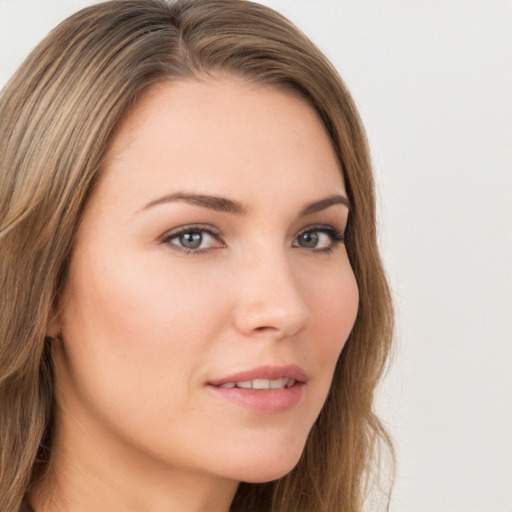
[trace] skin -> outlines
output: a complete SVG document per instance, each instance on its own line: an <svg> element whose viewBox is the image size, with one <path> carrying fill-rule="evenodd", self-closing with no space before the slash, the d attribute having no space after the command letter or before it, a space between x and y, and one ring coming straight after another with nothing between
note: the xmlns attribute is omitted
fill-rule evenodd
<svg viewBox="0 0 512 512"><path fill-rule="evenodd" d="M108 152L108 162L84 212L57 321L48 330L59 333L63 341L56 362L56 435L53 465L45 487L50 490L44 500L41 487L32 493L31 502L37 512L49 510L96 511L100 510L218 512L227 511L239 481L262 482L282 477L296 465L310 430L326 398L337 359L352 328L357 313L358 291L344 245L317 228L326 224L343 233L349 212L344 204L333 204L311 214L300 215L305 206L335 194L346 196L341 170L330 140L315 112L301 99L285 92L259 86L228 77L156 85L142 98L120 126ZM290 409L272 414L258 412L218 396L207 386L209 381L264 365L299 365L308 376L300 402ZM239 202L244 212L218 211L181 200L165 201L161 197L180 192L217 196ZM174 229L192 224L216 230L214 234L203 233L200 249L184 251ZM298 235L305 230L319 242L307 247Z"/></svg>

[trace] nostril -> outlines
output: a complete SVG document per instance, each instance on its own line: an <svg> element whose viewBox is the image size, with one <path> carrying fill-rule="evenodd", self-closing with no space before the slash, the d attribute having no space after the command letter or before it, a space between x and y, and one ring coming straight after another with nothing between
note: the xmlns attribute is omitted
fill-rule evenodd
<svg viewBox="0 0 512 512"><path fill-rule="evenodd" d="M260 332L273 329L272 327L266 326L261 326L254 329L254 330L258 332Z"/></svg>

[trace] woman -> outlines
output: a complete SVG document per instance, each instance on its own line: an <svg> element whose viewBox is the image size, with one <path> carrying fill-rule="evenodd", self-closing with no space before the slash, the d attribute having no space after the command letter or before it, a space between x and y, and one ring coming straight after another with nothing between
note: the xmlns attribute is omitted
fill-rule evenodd
<svg viewBox="0 0 512 512"><path fill-rule="evenodd" d="M1 323L0 378L1 424L0 510L63 510L360 511L368 479L375 467L379 439L390 447L389 439L372 409L373 395L390 349L392 314L388 288L377 251L373 183L364 132L349 93L326 58L293 25L272 10L250 2L231 0L194 1L122 0L87 7L61 24L35 49L8 84L0 99Z"/></svg>

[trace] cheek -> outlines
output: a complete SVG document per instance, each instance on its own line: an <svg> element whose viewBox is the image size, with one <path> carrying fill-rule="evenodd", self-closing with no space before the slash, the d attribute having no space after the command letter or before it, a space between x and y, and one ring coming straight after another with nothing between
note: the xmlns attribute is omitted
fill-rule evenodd
<svg viewBox="0 0 512 512"><path fill-rule="evenodd" d="M209 303L210 309L219 302L214 300L212 288L201 286L203 277L197 273L172 271L158 263L154 265L151 261L141 265L134 264L129 260L113 257L113 262L100 262L92 260L88 265L76 265L70 285L70 304L74 306L68 317L70 323L79 324L83 332L96 331L98 335L116 345L118 349L168 345L172 341L177 344L184 339L195 339L189 335L197 328L197 323L192 320L208 309L203 306Z"/></svg>
<svg viewBox="0 0 512 512"><path fill-rule="evenodd" d="M107 388L112 402L118 401L116 408L121 407L121 398L127 395L149 405L150 400L167 393L165 401L189 394L196 370L203 364L209 345L221 327L222 305L214 294L213 287L199 287L199 281L205 277L191 273L164 271L159 263L133 266L118 256L115 263L92 259L75 262L67 293L68 299L63 318L63 333L73 376L82 388L88 386L90 394Z"/></svg>
<svg viewBox="0 0 512 512"><path fill-rule="evenodd" d="M91 429L106 425L128 443L155 454L165 445L173 444L172 438L180 439L180 432L194 432L194 427L201 424L190 411L190 404L197 404L203 367L207 364L211 348L225 320L221 298L215 296L215 286L199 287L199 281L205 282L206 276L191 272L170 272L168 267L164 270L158 261L153 264L139 265L136 272L128 261L118 257L115 265L105 259L101 261L91 258L73 262L66 295L67 299L63 313L62 333L65 346L65 357L60 359L57 370L58 394L57 400L66 409L82 419L86 418Z"/></svg>
<svg viewBox="0 0 512 512"><path fill-rule="evenodd" d="M313 339L315 340L310 347L314 354L311 359L317 361L319 373L325 376L324 385L329 386L337 361L353 327L357 315L359 299L358 287L353 273L350 267L346 267L341 271L336 273L334 278L323 281L322 286L310 287L309 294L312 313L312 329L314 333Z"/></svg>

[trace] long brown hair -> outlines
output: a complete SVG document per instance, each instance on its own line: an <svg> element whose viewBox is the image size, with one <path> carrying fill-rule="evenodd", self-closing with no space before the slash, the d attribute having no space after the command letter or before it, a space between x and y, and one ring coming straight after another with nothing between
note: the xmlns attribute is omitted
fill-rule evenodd
<svg viewBox="0 0 512 512"><path fill-rule="evenodd" d="M53 309L64 282L75 235L87 198L104 162L109 143L118 124L145 90L158 82L228 73L255 83L296 92L316 110L330 136L339 157L351 206L347 250L359 288L360 300L357 321L340 358L327 401L308 438L304 453L296 468L281 479L263 484L241 483L230 510L249 512L334 512L362 510L365 491L381 442L392 451L390 440L373 410L374 392L385 367L391 343L393 318L389 290L379 257L376 236L374 184L364 130L351 97L341 79L322 53L291 23L268 7L241 0L115 0L86 8L64 21L33 51L7 85L0 98L0 511L17 512L28 489L49 463L52 450L52 366L51 343L46 336Z"/></svg>

